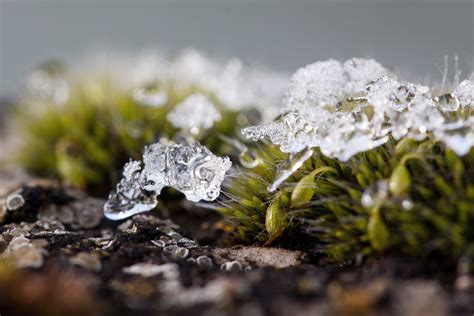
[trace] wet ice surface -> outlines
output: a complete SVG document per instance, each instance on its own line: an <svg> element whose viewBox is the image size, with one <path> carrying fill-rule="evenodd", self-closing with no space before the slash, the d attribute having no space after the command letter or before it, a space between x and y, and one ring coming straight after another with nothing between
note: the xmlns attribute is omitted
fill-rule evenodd
<svg viewBox="0 0 474 316"><path fill-rule="evenodd" d="M214 155L205 147L198 143L186 144L179 144L163 141L146 147L143 157L143 163L138 161L131 161L125 165L122 179L117 186L117 190L110 194L109 199L104 207L104 213L107 218L114 220L122 219L141 212L149 211L157 205L157 197L165 186L169 186L183 193L188 200L195 202L202 200L213 201L219 196L221 187L226 171L230 169L231 163L228 157L221 158Z"/></svg>
<svg viewBox="0 0 474 316"><path fill-rule="evenodd" d="M221 115L212 102L203 94L198 93L190 96L174 108L167 116L168 119L174 127L190 131L191 133L196 134L201 130L211 128L215 123L221 119Z"/></svg>
<svg viewBox="0 0 474 316"><path fill-rule="evenodd" d="M406 137L422 140L430 133L460 155L466 154L474 143L473 125L474 121L466 116L474 101L474 86L471 81L465 80L449 94L435 97L429 87L398 80L374 60L351 59L342 64L334 60L330 60L309 65L298 70L291 79L289 87L282 101L281 118L274 122L244 129L243 134L248 138L255 140L267 138L284 152L295 154L309 148L318 147L324 155L346 161L356 154L384 144L390 135L397 140Z"/></svg>

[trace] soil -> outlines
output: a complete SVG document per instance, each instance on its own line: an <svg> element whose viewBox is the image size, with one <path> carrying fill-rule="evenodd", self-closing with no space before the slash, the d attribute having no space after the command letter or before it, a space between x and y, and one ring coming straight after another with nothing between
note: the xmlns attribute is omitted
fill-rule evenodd
<svg viewBox="0 0 474 316"><path fill-rule="evenodd" d="M321 266L303 252L268 247L242 246L225 247L220 239L225 239L218 217L210 212L207 217L202 213L190 215L186 230L175 224L172 218L163 219L163 214L149 213L118 222L102 218L103 201L50 181L24 180L23 186L9 188L1 210L0 249L5 260L0 266L0 311L2 315L149 315L334 315L471 315L474 311L474 281L471 276L452 273L433 274L409 259L388 257L360 266ZM206 230L197 239L191 232Z"/></svg>

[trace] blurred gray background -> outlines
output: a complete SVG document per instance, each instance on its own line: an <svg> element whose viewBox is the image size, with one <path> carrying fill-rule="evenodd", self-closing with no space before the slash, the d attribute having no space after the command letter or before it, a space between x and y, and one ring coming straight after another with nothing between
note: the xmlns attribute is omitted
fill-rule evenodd
<svg viewBox="0 0 474 316"><path fill-rule="evenodd" d="M375 58L385 65L393 67L411 79L424 82L441 81L444 55L452 56L459 55L461 67L465 75L473 70L474 42L474 0L455 0L435 1L420 0L408 1L381 0L327 1L216 0L212 1L189 0L159 1L108 1L102 0L88 1L0 0L0 94L13 93L21 87L26 73L41 61L54 57L70 62L103 50L129 54L138 53L145 49L157 47L171 54L191 45L213 57L223 58L236 56L248 61L268 66L281 71L291 73L299 67L312 62L329 58L345 59L354 56Z"/></svg>

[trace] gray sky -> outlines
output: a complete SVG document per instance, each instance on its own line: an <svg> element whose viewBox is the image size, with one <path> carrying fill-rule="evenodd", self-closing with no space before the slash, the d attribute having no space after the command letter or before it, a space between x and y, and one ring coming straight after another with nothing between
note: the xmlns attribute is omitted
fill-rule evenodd
<svg viewBox="0 0 474 316"><path fill-rule="evenodd" d="M148 48L158 47L170 53L192 46L212 56L223 58L235 56L283 71L292 73L299 67L312 62L329 58L345 59L351 57L373 57L386 66L392 66L412 79L424 82L428 80L440 80L444 55L459 55L464 72L473 70L474 42L474 0L416 1L375 0L371 1L290 1L251 0L229 1L201 1L197 0L151 1L132 0L128 1L88 1L0 0L0 93L13 92L19 88L27 71L43 60L55 57L70 62L102 50L133 54Z"/></svg>

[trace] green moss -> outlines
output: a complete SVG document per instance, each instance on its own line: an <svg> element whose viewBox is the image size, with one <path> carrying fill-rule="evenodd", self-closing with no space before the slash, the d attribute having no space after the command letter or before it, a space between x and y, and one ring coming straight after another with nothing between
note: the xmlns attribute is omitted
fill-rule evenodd
<svg viewBox="0 0 474 316"><path fill-rule="evenodd" d="M201 89L190 87L185 89L173 82L168 82L159 87L168 92L168 102L159 108L141 104L133 99L131 92L121 87L114 77L93 75L70 82L70 96L65 104L60 105L42 100L26 98L18 108L17 115L23 142L19 152L19 162L33 174L60 178L65 182L79 187L86 188L91 192L104 195L118 179L122 165L131 158L139 159L144 146L158 140L162 137L172 138L178 131L166 120L167 113L177 104L193 93L200 92L207 94L220 110L223 119L211 130L198 137L201 142L217 154L226 154L230 146L221 140L220 135L232 136L240 130L237 121L237 113L224 109L213 95Z"/></svg>
<svg viewBox="0 0 474 316"><path fill-rule="evenodd" d="M440 255L454 262L462 256L474 254L474 232L471 227L474 222L474 151L464 157L459 157L445 146L430 139L419 142L407 139L397 142L391 140L381 147L356 155L346 163L326 157L317 152L275 192L269 194L267 187L275 178L275 172L288 157L272 145L262 145L254 151L261 163L257 168L242 170L243 176L232 180L227 189L230 198L219 211L233 224L235 237L249 243L265 243L274 239L265 222L267 212L271 211L276 199L287 221L282 236L303 233L316 238L314 249L323 254L326 261L340 263L363 257L373 257L381 254L396 253L425 258L434 255ZM364 192L374 191L377 185L387 188L385 194L372 195L372 204L361 203Z"/></svg>

